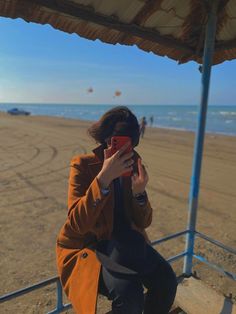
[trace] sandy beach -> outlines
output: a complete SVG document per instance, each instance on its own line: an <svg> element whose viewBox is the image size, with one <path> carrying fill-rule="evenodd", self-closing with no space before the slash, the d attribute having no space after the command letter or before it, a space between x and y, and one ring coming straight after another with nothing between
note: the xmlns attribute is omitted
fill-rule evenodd
<svg viewBox="0 0 236 314"><path fill-rule="evenodd" d="M67 211L67 189L70 159L77 154L89 152L96 146L86 133L90 122L52 117L32 116L27 117L11 116L0 112L0 242L1 295L27 286L57 275L55 261L55 243L58 232L65 220ZM194 142L194 134L190 132L153 128L148 128L137 149L146 165L150 178L147 190L154 212L152 225L147 230L151 240L186 229L187 223L189 186L191 179L192 158ZM197 230L231 247L236 247L236 137L210 134L206 136L202 171ZM55 307L56 292L55 284L0 305L0 313L46 313ZM193 267L199 277L217 290L227 295L232 294L232 300L236 303L236 284L222 275L202 264ZM228 270L236 273L236 258L231 254L197 238L195 251ZM167 258L184 251L185 239L181 238L163 243L155 248ZM182 260L172 265L179 275L183 265ZM107 303L99 300L99 313L104 314ZM71 309L68 313L74 313Z"/></svg>

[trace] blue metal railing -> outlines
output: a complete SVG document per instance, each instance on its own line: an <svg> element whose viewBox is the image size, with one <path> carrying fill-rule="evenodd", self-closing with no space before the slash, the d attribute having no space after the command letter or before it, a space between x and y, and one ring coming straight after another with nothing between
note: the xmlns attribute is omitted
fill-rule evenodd
<svg viewBox="0 0 236 314"><path fill-rule="evenodd" d="M2 303L10 300L17 297L24 295L33 291L44 287L55 283L57 284L57 300L56 309L50 312L47 313L49 314L53 314L60 313L72 307L71 304L63 304L63 296L62 287L60 282L59 277L52 277L52 278L42 281L38 283L22 289L17 290L13 292L0 296L0 303Z"/></svg>
<svg viewBox="0 0 236 314"><path fill-rule="evenodd" d="M62 287L60 282L59 277L54 277L33 285L10 293L0 296L0 303L2 303L31 292L37 289L42 288L51 284L57 284L57 303L55 309L46 314L58 314L63 312L71 308L71 304L63 304L63 296ZM225 270L221 267L217 265L210 262L203 257L194 253L192 257L201 262L211 267L217 271L223 274L229 278L236 281L236 274ZM235 255L236 255L236 250L221 243L199 232L195 231L195 236L199 237L227 251ZM158 240L153 241L151 244L154 246L169 240L188 234L191 231L185 230L180 232L164 237ZM174 262L186 256L188 252L184 251L167 259L170 263Z"/></svg>

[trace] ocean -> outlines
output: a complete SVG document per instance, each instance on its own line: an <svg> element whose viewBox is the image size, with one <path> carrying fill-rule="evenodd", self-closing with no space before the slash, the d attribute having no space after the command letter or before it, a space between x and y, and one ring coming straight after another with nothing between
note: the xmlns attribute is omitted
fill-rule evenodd
<svg viewBox="0 0 236 314"><path fill-rule="evenodd" d="M198 110L199 106L195 105L127 105L132 110L139 120L145 115L149 126L150 124L150 118L152 115L154 119L153 123L153 127L176 129L194 131L196 130L198 115ZM10 109L15 107L31 112L32 115L38 115L55 116L60 117L94 121L98 120L100 116L110 108L114 107L114 105L105 105L101 104L97 105L69 104L18 104L7 103L5 104L0 104L0 110L5 112ZM208 109L206 129L206 133L216 133L228 135L236 135L236 106L222 105L210 105Z"/></svg>

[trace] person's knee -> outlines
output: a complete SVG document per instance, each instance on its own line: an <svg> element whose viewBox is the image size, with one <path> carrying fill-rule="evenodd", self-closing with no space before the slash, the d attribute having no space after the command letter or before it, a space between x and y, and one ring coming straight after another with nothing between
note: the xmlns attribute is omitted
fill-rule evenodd
<svg viewBox="0 0 236 314"><path fill-rule="evenodd" d="M168 313L170 308L174 301L176 293L177 285L177 281L176 276L170 265L166 263L166 264L161 266L161 272L162 273L158 272L156 277L153 275L154 280L151 281L147 287L148 288L147 295L145 303L145 309L144 313L147 314L162 313L160 314Z"/></svg>
<svg viewBox="0 0 236 314"><path fill-rule="evenodd" d="M113 302L112 305L112 313L117 314L142 314L144 307L144 299L142 298L138 298L126 296L117 296Z"/></svg>
<svg viewBox="0 0 236 314"><path fill-rule="evenodd" d="M170 304L172 304L174 301L176 294L177 288L178 282L177 284L177 279L175 273L171 267L169 264L169 267L166 269L165 278L167 280L163 281L162 290L163 288L163 293L166 297L166 302Z"/></svg>
<svg viewBox="0 0 236 314"><path fill-rule="evenodd" d="M177 287L177 279L175 273L172 268L168 262L165 262L156 274L153 274L153 278L156 278L156 280L151 280L151 283L148 288L151 288L151 290L156 290L160 291L166 295L166 294L175 295Z"/></svg>
<svg viewBox="0 0 236 314"><path fill-rule="evenodd" d="M111 296L113 300L112 307L112 311L116 314L116 313L123 314L141 314L143 310L144 306L144 298L143 289L141 285L134 285L131 283L120 289L116 289L113 291Z"/></svg>

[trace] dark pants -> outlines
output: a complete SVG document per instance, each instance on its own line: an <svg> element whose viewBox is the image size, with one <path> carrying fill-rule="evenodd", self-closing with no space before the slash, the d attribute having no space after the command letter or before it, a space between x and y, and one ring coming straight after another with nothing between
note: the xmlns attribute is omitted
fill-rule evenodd
<svg viewBox="0 0 236 314"><path fill-rule="evenodd" d="M147 251L148 249L147 258L149 262L150 271L144 267L144 271L138 275L124 275L111 272L102 267L100 275L99 288L99 293L107 296L112 302L112 313L117 314L141 314L144 310L144 314L164 314L168 313L174 301L177 285L176 276L168 262L155 250L148 244ZM148 289L144 297L143 286ZM150 260L152 265L150 268Z"/></svg>

